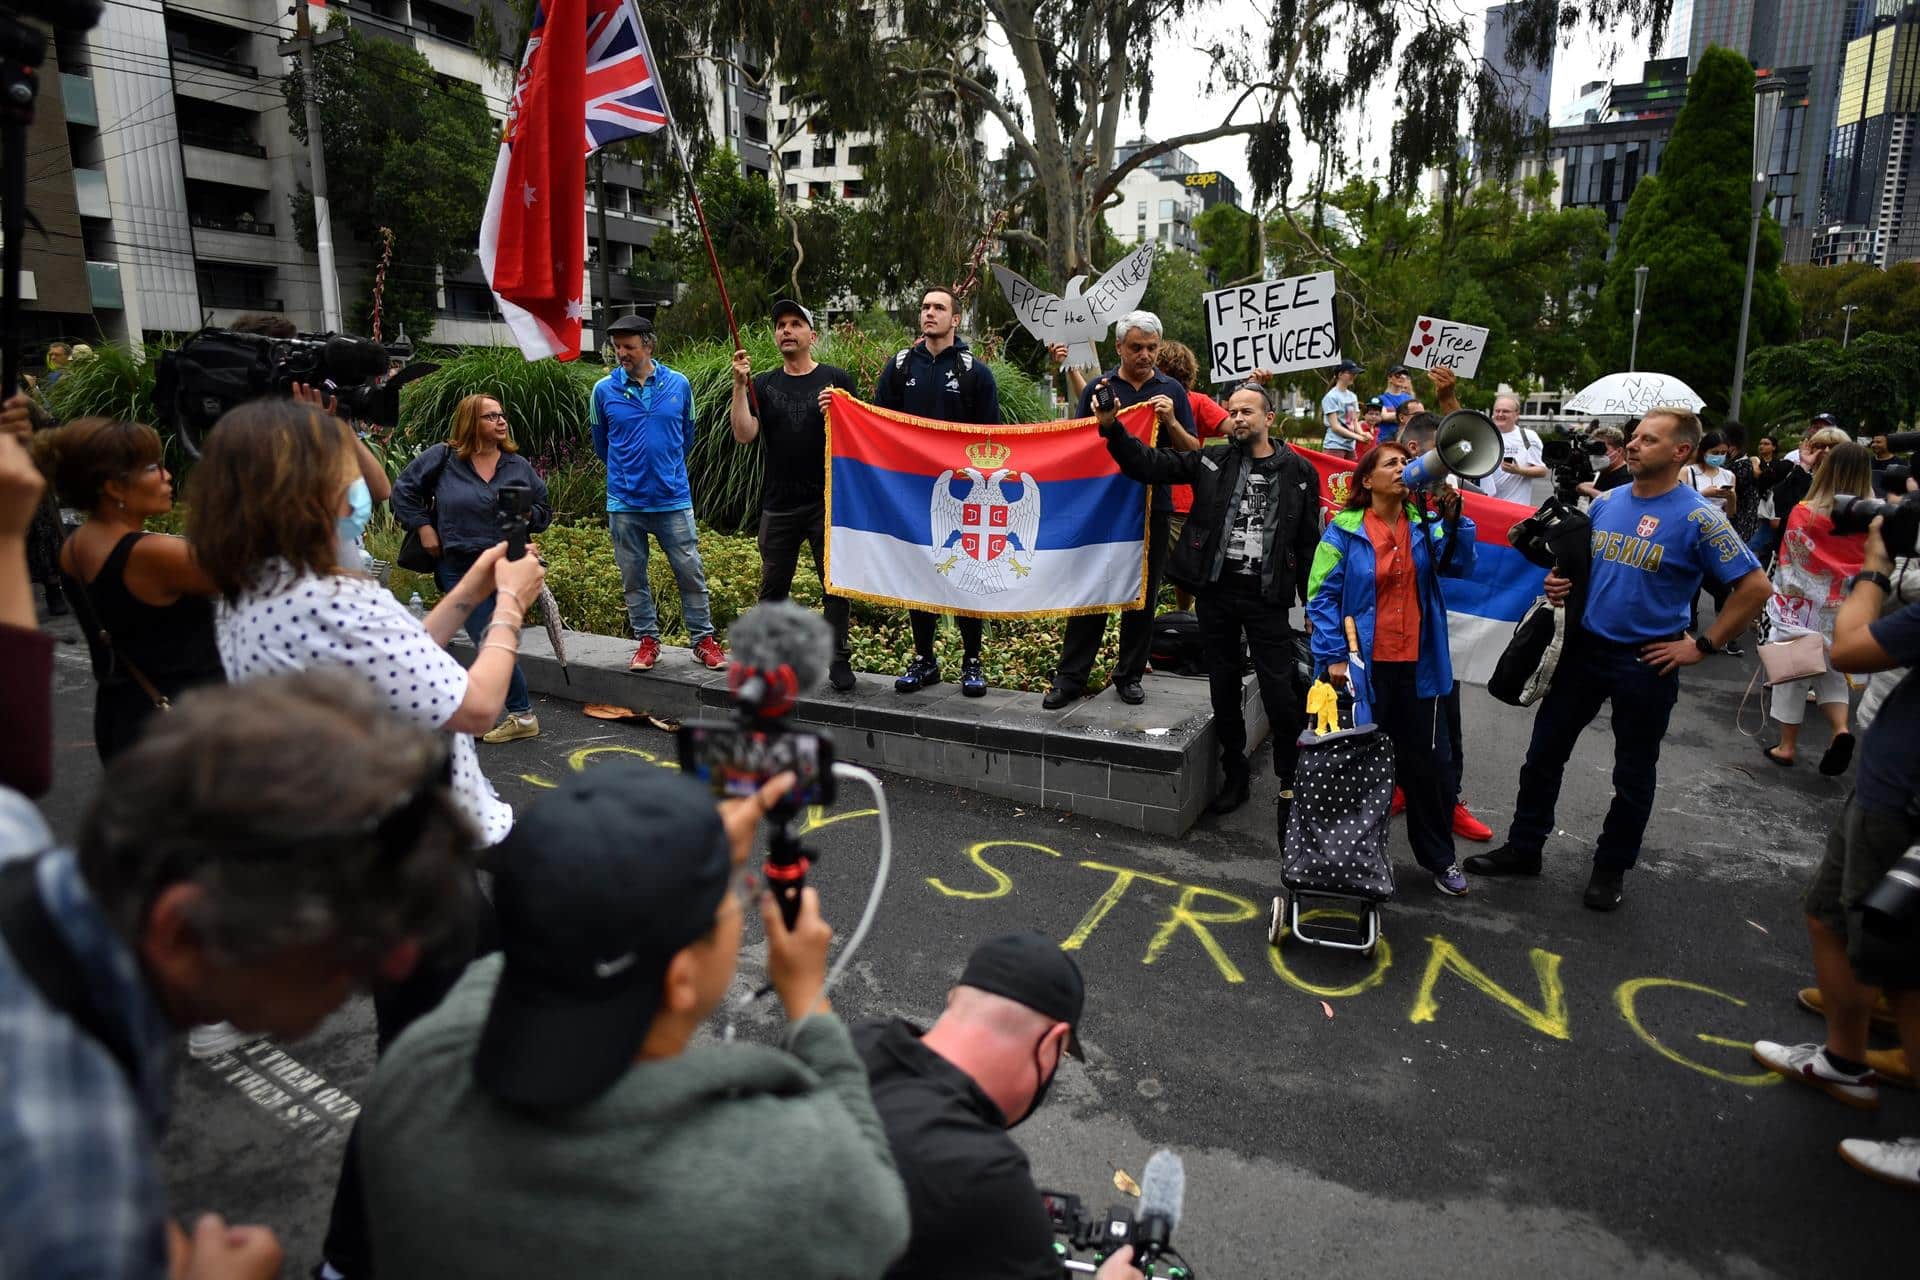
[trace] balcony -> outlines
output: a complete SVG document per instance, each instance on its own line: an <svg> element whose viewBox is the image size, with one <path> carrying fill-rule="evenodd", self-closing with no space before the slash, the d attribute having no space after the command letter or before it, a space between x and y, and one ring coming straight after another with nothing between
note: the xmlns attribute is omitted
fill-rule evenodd
<svg viewBox="0 0 1920 1280"><path fill-rule="evenodd" d="M118 310L125 308L118 263L87 261L86 267L92 307Z"/></svg>
<svg viewBox="0 0 1920 1280"><path fill-rule="evenodd" d="M80 216L88 218L111 218L111 205L106 176L103 171L93 169L77 168L73 170L77 210Z"/></svg>
<svg viewBox="0 0 1920 1280"><path fill-rule="evenodd" d="M267 155L267 148L243 134L182 128L180 135L183 144L237 155L252 156L264 159Z"/></svg>
<svg viewBox="0 0 1920 1280"><path fill-rule="evenodd" d="M247 79L257 79L259 72L253 65L235 58L232 53L209 49L185 42L175 42L169 48L174 61L215 70Z"/></svg>
<svg viewBox="0 0 1920 1280"><path fill-rule="evenodd" d="M97 128L99 123L94 88L88 76L62 72L60 77L62 98L67 122L72 125L79 125Z"/></svg>
<svg viewBox="0 0 1920 1280"><path fill-rule="evenodd" d="M259 221L244 213L232 218L200 213L190 213L190 223L194 228L270 237L275 234L275 224Z"/></svg>

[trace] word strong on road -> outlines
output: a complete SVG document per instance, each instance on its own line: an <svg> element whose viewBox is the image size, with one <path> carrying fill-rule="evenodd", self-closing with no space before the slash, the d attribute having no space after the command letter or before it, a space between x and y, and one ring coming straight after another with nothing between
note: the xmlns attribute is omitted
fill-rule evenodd
<svg viewBox="0 0 1920 1280"><path fill-rule="evenodd" d="M1204 312L1208 333L1210 380L1216 383L1240 380L1259 367L1274 372L1326 366L1340 360L1334 313L1334 275L1329 271L1226 289L1204 294Z"/></svg>

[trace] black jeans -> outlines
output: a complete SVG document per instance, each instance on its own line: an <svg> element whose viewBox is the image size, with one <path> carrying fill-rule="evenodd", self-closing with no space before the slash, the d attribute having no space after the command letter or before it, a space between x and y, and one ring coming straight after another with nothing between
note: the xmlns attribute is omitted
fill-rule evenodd
<svg viewBox="0 0 1920 1280"><path fill-rule="evenodd" d="M1305 723L1303 696L1298 686L1293 635L1286 609L1263 598L1257 581L1227 575L1197 595L1195 612L1200 629L1215 726L1225 771L1230 777L1245 770L1247 733L1242 708L1241 638L1244 632L1270 727L1275 772L1285 786L1291 786L1298 758L1298 740Z"/></svg>
<svg viewBox="0 0 1920 1280"><path fill-rule="evenodd" d="M1412 662L1375 662L1363 677L1370 695L1374 721L1394 745L1395 781L1405 795L1408 838L1417 862L1428 871L1441 872L1456 862L1451 817L1457 794L1450 738L1444 725L1446 697L1421 697L1417 690L1417 664Z"/></svg>
<svg viewBox="0 0 1920 1280"><path fill-rule="evenodd" d="M826 570L823 550L825 511L824 503L786 511L762 511L757 541L763 562L758 598L761 602L788 600L802 545L809 547L823 588L822 613L834 632L834 660L847 660L850 656L849 630L850 606L847 597L825 594Z"/></svg>
<svg viewBox="0 0 1920 1280"><path fill-rule="evenodd" d="M1453 792L1456 804L1463 787L1463 753L1460 686L1457 680L1453 685L1446 699L1444 708L1452 765L1451 771Z"/></svg>
<svg viewBox="0 0 1920 1280"><path fill-rule="evenodd" d="M916 655L930 659L934 657L935 635L940 615L935 613L910 609L909 616ZM963 650L965 659L978 659L981 653L983 630L983 619L956 614L954 619L963 643Z"/></svg>
<svg viewBox="0 0 1920 1280"><path fill-rule="evenodd" d="M1147 590L1144 608L1121 612L1118 659L1114 670L1113 683L1139 680L1145 672L1167 552L1170 510L1151 511L1147 541ZM1066 625L1060 658L1054 677L1055 685L1076 691L1086 686L1104 634L1107 614L1088 614L1072 617Z"/></svg>
<svg viewBox="0 0 1920 1280"><path fill-rule="evenodd" d="M461 928L422 955L409 977L400 983L376 988L373 994L377 1057L413 1022L435 1009L473 960L500 948L492 905L474 882L471 887L472 908ZM357 1121L345 1146L341 1172L322 1249L324 1259L345 1276L356 1278L374 1274L364 1190L358 1166L358 1128Z"/></svg>
<svg viewBox="0 0 1920 1280"><path fill-rule="evenodd" d="M1575 630L1537 713L1507 842L1517 852L1539 854L1554 826L1554 813L1566 763L1581 732L1596 717L1603 703L1611 701L1614 744L1613 797L1593 855L1596 867L1622 871L1634 867L1654 801L1659 751L1679 689L1678 671L1661 676L1640 659L1640 643L1620 644Z"/></svg>

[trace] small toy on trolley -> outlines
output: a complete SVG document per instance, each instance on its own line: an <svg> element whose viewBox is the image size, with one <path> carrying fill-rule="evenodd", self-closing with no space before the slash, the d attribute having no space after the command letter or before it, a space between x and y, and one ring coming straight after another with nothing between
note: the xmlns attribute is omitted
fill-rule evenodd
<svg viewBox="0 0 1920 1280"><path fill-rule="evenodd" d="M1349 643L1347 689L1336 690L1322 680L1309 694L1308 711L1317 721L1303 733L1282 857L1282 893L1272 900L1268 939L1277 948L1289 936L1304 944L1371 954L1380 939L1379 906L1394 896L1394 879L1386 847L1394 784L1394 759L1391 741L1373 724L1365 669L1352 618L1344 620Z"/></svg>

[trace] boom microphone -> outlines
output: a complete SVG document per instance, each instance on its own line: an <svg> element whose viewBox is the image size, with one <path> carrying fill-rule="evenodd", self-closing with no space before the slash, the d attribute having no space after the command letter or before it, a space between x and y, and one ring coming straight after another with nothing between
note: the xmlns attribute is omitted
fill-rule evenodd
<svg viewBox="0 0 1920 1280"><path fill-rule="evenodd" d="M1134 1264L1142 1269L1169 1249L1182 1214L1185 1180L1183 1163L1179 1156L1168 1150L1163 1149L1155 1152L1146 1164L1141 1183L1140 1211L1134 1236L1135 1248Z"/></svg>
<svg viewBox="0 0 1920 1280"><path fill-rule="evenodd" d="M789 601L761 603L746 611L728 631L731 655L728 673L729 688L741 708L762 719L778 718L790 711L801 690L813 687L822 679L831 659L832 629L820 616Z"/></svg>

